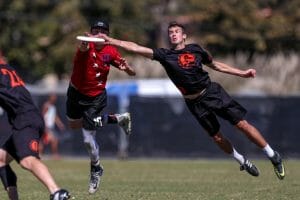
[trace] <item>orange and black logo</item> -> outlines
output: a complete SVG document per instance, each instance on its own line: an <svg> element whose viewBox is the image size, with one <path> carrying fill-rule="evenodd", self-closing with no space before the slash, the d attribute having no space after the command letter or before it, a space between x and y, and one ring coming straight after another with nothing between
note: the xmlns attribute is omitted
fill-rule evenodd
<svg viewBox="0 0 300 200"><path fill-rule="evenodd" d="M185 54L180 54L178 58L179 65L183 68L188 69L186 68L190 68L195 65L195 59L196 61L195 55L194 55L190 53L183 53Z"/></svg>
<svg viewBox="0 0 300 200"><path fill-rule="evenodd" d="M29 144L30 151L31 150L34 152L38 153L39 151L39 142L36 140L32 140Z"/></svg>

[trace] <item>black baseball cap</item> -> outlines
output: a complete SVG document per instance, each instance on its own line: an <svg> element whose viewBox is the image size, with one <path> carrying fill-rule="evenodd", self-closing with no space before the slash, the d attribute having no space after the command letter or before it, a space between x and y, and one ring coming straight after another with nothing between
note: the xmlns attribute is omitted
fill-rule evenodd
<svg viewBox="0 0 300 200"><path fill-rule="evenodd" d="M91 28L91 29L96 28L100 28L105 30L109 32L109 25L107 21L101 20L96 20L96 21L92 23Z"/></svg>

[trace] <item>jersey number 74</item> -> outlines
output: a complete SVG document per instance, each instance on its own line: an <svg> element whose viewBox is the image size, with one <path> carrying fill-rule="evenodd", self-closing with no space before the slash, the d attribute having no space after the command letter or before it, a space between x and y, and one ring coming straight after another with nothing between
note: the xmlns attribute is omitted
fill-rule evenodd
<svg viewBox="0 0 300 200"><path fill-rule="evenodd" d="M12 88L14 87L21 86L25 86L25 85L22 79L17 75L15 70L10 71L10 70L2 68L1 71L2 74L4 75L8 75L10 79L10 83Z"/></svg>

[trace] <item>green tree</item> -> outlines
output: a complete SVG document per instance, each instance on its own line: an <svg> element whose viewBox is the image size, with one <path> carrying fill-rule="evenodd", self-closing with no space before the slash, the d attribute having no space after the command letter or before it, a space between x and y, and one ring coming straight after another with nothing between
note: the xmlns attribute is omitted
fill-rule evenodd
<svg viewBox="0 0 300 200"><path fill-rule="evenodd" d="M188 32L192 39L210 49L215 54L229 54L242 51L247 52L251 55L255 52L264 53L275 53L279 51L287 52L292 51L299 51L299 38L300 0L260 0L256 1L250 0L239 1L235 0L146 0L142 1L122 0L30 0L0 0L0 48L8 59L25 77L25 81L33 81L50 72L55 73L60 76L71 71L73 55L77 44L75 39L76 35L82 34L89 29L89 24L99 18L108 20L111 24L111 34L116 37L135 41L150 47L167 45L166 29L169 21L176 20L186 25Z"/></svg>

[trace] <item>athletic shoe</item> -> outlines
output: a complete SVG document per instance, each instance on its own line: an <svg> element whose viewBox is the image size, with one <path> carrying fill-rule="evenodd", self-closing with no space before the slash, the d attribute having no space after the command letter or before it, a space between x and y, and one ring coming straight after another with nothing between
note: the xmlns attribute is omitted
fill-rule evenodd
<svg viewBox="0 0 300 200"><path fill-rule="evenodd" d="M244 164L240 166L240 171L246 170L250 175L255 176L259 176L259 172L255 165L251 163L248 159L245 159Z"/></svg>
<svg viewBox="0 0 300 200"><path fill-rule="evenodd" d="M91 165L90 177L89 186L89 192L90 194L94 194L98 189L100 185L101 177L103 173L103 171L104 171L102 166L98 165L94 166L95 165Z"/></svg>
<svg viewBox="0 0 300 200"><path fill-rule="evenodd" d="M50 195L50 200L68 200L70 197L70 195L68 191L64 189L61 189L59 190L54 193Z"/></svg>
<svg viewBox="0 0 300 200"><path fill-rule="evenodd" d="M118 123L124 131L125 131L126 135L130 135L131 133L131 118L130 113L126 112L127 113L120 114L116 114L117 119Z"/></svg>
<svg viewBox="0 0 300 200"><path fill-rule="evenodd" d="M274 171L277 176L280 180L284 179L285 175L285 170L281 157L278 152L275 151L274 153L275 153L273 157L270 158L271 161L273 165L274 169Z"/></svg>

